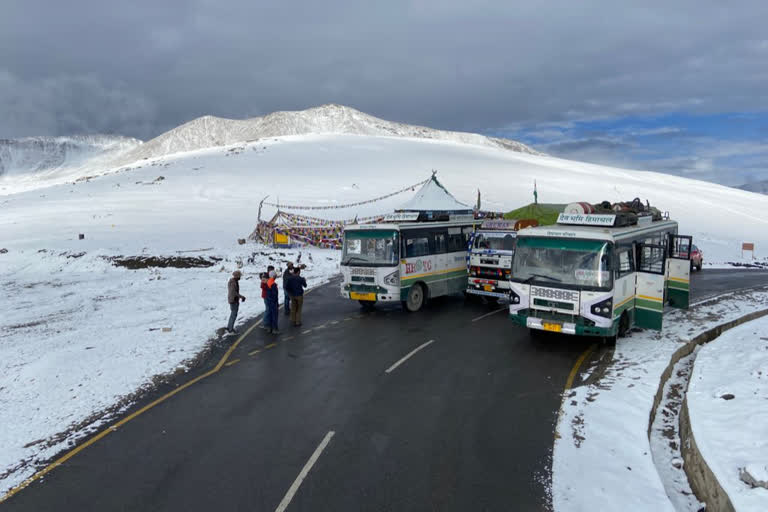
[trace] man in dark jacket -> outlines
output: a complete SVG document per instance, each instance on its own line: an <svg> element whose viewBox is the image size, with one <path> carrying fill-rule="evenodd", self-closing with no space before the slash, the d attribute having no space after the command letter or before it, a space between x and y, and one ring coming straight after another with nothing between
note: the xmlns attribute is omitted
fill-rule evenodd
<svg viewBox="0 0 768 512"><path fill-rule="evenodd" d="M267 295L266 300L268 305L266 315L269 321L268 324L270 333L279 333L278 326L278 317L279 297L278 286L276 282L276 272L272 269L269 273L269 277L267 281Z"/></svg>
<svg viewBox="0 0 768 512"><path fill-rule="evenodd" d="M244 302L246 300L245 296L241 295L239 291L239 281L242 275L240 270L233 271L232 277L228 283L228 300L231 312L227 328L227 332L231 333L235 333L234 327L239 308L240 301Z"/></svg>
<svg viewBox="0 0 768 512"><path fill-rule="evenodd" d="M286 291L290 296L292 304L290 316L292 324L295 326L301 326L301 317L303 306L303 302L304 288L308 287L305 278L301 276L301 267L295 267L292 275L286 279Z"/></svg>
<svg viewBox="0 0 768 512"><path fill-rule="evenodd" d="M291 306L289 295L286 288L286 284L289 278L293 272L294 267L293 263L289 262L283 274L283 280L284 302L284 313L286 316L290 314Z"/></svg>

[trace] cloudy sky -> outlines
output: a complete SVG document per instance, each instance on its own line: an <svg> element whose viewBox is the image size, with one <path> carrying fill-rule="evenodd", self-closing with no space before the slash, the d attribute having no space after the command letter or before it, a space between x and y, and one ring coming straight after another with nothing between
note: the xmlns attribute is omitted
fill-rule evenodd
<svg viewBox="0 0 768 512"><path fill-rule="evenodd" d="M703 0L654 1L521 1L389 0L380 2L288 0L268 2L257 0L68 1L4 0L0 20L0 138L81 133L116 133L148 139L183 122L205 114L239 118L333 102L351 106L383 118L447 129L472 131L520 139L550 153L576 159L697 176L731 185L768 177L768 3L763 0L731 2Z"/></svg>

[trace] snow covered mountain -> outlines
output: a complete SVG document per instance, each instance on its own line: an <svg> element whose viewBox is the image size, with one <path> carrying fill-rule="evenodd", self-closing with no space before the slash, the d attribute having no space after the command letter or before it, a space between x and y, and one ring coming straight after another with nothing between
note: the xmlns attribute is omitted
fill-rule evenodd
<svg viewBox="0 0 768 512"><path fill-rule="evenodd" d="M120 159L121 163L128 163L146 158L154 158L177 153L271 137L312 134L342 134L430 139L506 149L527 154L541 154L524 144L508 139L494 138L472 133L439 130L383 120L349 107L333 104L328 104L300 111L279 111L260 117L238 120L207 116L194 119L155 138L138 147Z"/></svg>
<svg viewBox="0 0 768 512"><path fill-rule="evenodd" d="M139 140L127 137L106 135L82 135L61 137L32 137L16 139L0 139L0 191L7 185L12 185L16 190L49 185L81 177L89 172L97 173L99 169L108 168L116 158L141 144Z"/></svg>

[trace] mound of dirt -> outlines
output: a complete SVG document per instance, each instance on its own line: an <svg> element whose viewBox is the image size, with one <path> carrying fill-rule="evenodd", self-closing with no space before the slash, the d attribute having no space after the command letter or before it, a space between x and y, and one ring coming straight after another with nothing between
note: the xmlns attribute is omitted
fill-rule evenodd
<svg viewBox="0 0 768 512"><path fill-rule="evenodd" d="M211 267L221 260L221 258L211 257L192 257L170 256L131 256L127 257L119 256L107 258L114 266L123 267L130 269L140 269L157 267L162 268L172 267L173 268L200 268Z"/></svg>

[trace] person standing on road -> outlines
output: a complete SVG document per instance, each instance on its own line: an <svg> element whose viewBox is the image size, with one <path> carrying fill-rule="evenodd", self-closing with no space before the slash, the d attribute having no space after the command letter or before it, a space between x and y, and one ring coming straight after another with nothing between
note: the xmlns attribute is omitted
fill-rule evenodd
<svg viewBox="0 0 768 512"><path fill-rule="evenodd" d="M308 287L305 278L301 276L301 268L297 266L294 269L293 273L287 281L286 288L291 298L292 305L290 317L293 326L299 326L302 324L301 319L303 303L304 288Z"/></svg>
<svg viewBox="0 0 768 512"><path fill-rule="evenodd" d="M276 277L277 275L274 269L269 271L269 278L267 281L267 295L268 309L266 315L268 319L269 331L271 333L279 334L278 325L278 319L279 297L278 286L276 282Z"/></svg>
<svg viewBox="0 0 768 512"><path fill-rule="evenodd" d="M271 265L267 267L267 272L260 274L261 284L262 298L264 302L265 309L264 311L263 320L261 325L263 329L268 330L270 329L269 321L270 323L269 310L270 305L267 299L268 289L267 284L269 277L269 272L275 268Z"/></svg>
<svg viewBox="0 0 768 512"><path fill-rule="evenodd" d="M284 303L284 312L286 316L290 315L291 307L291 301L288 293L287 292L286 284L293 272L294 266L293 262L289 262L283 274L283 281Z"/></svg>
<svg viewBox="0 0 768 512"><path fill-rule="evenodd" d="M240 301L244 302L247 298L240 294L239 285L239 281L242 275L240 271L236 269L233 273L228 283L228 300L231 311L227 328L227 333L236 333L234 327L239 308Z"/></svg>

